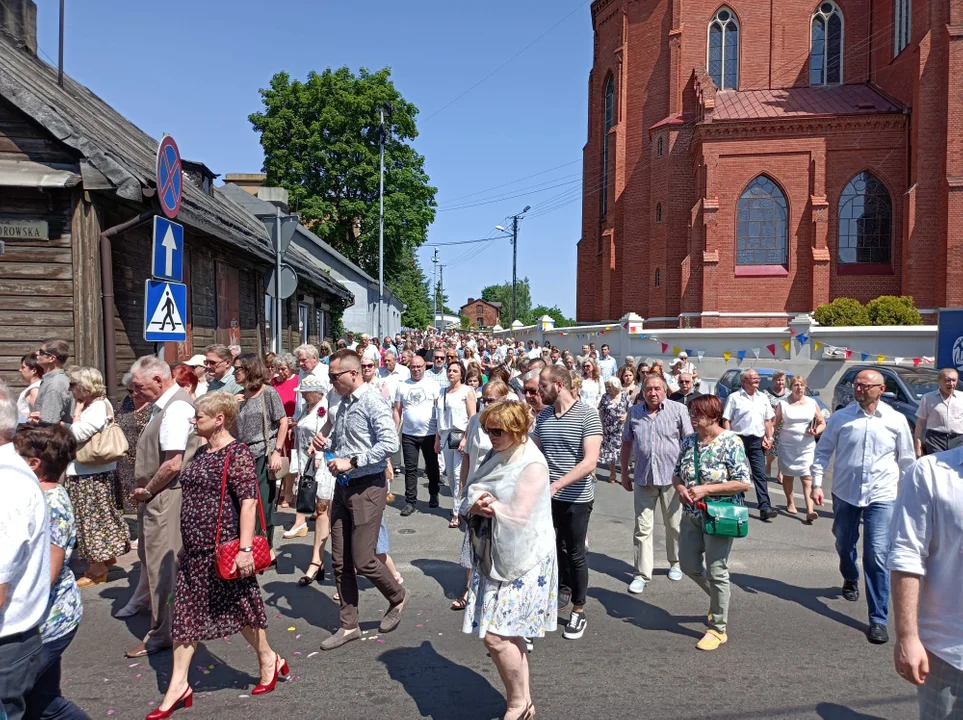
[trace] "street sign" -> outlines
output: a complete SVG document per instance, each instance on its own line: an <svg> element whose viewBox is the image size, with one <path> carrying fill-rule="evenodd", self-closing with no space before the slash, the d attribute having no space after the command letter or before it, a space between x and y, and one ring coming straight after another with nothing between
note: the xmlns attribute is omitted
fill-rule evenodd
<svg viewBox="0 0 963 720"><path fill-rule="evenodd" d="M147 342L182 342L186 340L186 326L184 320L187 315L187 287L183 284L147 279L145 289L145 314L144 337Z"/></svg>
<svg viewBox="0 0 963 720"><path fill-rule="evenodd" d="M179 151L172 136L166 135L159 144L157 154L156 178L157 182L157 193L162 211L167 218L172 219L176 218L180 209L182 196L182 166Z"/></svg>
<svg viewBox="0 0 963 720"><path fill-rule="evenodd" d="M936 367L940 369L947 368L953 368L963 372L963 309L940 309L938 317L938 333Z"/></svg>
<svg viewBox="0 0 963 720"><path fill-rule="evenodd" d="M183 226L159 216L154 216L153 228L152 275L157 278L177 282L183 282L184 236Z"/></svg>
<svg viewBox="0 0 963 720"><path fill-rule="evenodd" d="M297 275L293 268L286 264L281 264L281 299L287 298L294 294L297 288L298 280ZM272 269L270 273L265 280L265 290L267 295L275 297L275 270Z"/></svg>
<svg viewBox="0 0 963 720"><path fill-rule="evenodd" d="M296 215L282 215L280 216L270 216L262 218L266 229L271 239L273 249L277 252L279 251L282 256L286 253L292 240L295 231L300 221L300 217ZM278 247L278 240L276 230L276 224L280 221L280 251Z"/></svg>

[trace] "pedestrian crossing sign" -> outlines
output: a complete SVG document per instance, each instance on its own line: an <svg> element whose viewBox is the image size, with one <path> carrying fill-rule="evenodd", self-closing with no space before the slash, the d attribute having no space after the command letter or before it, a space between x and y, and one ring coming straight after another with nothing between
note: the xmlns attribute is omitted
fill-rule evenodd
<svg viewBox="0 0 963 720"><path fill-rule="evenodd" d="M147 342L182 342L186 340L186 327L185 322L187 306L187 289L185 284L152 280L147 280L145 288L145 316L144 337Z"/></svg>

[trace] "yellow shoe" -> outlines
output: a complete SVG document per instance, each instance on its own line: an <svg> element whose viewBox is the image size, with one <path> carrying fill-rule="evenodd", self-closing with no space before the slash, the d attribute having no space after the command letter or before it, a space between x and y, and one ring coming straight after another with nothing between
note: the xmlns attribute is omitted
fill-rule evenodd
<svg viewBox="0 0 963 720"><path fill-rule="evenodd" d="M722 644L726 643L728 638L726 633L719 633L715 630L709 629L701 640L696 645L697 649L705 651L710 651L718 649Z"/></svg>

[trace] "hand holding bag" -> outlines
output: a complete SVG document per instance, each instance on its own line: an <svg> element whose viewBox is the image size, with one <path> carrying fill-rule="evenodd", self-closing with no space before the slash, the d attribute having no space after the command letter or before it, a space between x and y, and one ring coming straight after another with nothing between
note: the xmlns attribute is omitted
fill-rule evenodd
<svg viewBox="0 0 963 720"><path fill-rule="evenodd" d="M129 445L126 437L121 427L113 422L113 418L108 416L106 426L100 431L91 436L77 451L75 458L77 462L87 465L106 465L122 459L129 450ZM107 410L111 410L108 405Z"/></svg>
<svg viewBox="0 0 963 720"><path fill-rule="evenodd" d="M223 470L221 491L215 542L215 551L216 571L219 577L224 580L232 580L240 577L234 569L235 561L239 552L240 544L240 538L221 544L220 540L224 498L225 498L228 470L231 459L231 452L229 451ZM266 569L271 564L270 550L266 536L259 534L255 534L252 540L252 558L254 562L255 572L260 572ZM266 523L258 484L254 482L257 492L257 504L262 528L266 527Z"/></svg>
<svg viewBox="0 0 963 720"><path fill-rule="evenodd" d="M727 537L740 538L748 535L749 515L746 506L735 501L735 497L717 497L708 496L696 506L703 511L703 534ZM695 458L695 464L696 482L702 486L698 440L696 440L694 452Z"/></svg>
<svg viewBox="0 0 963 720"><path fill-rule="evenodd" d="M318 486L316 477L317 469L314 460L314 456L307 456L306 466L301 474L298 485L296 500L296 512L310 515L314 513L316 509L318 492Z"/></svg>

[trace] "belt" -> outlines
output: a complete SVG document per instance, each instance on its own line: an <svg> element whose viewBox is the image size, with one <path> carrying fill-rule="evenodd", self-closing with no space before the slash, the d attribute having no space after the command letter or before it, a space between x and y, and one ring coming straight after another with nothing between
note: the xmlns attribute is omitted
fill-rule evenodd
<svg viewBox="0 0 963 720"><path fill-rule="evenodd" d="M337 482L335 486L345 488L376 484L380 484L385 480L386 476L385 471L383 471L359 477L352 477L346 483Z"/></svg>
<svg viewBox="0 0 963 720"><path fill-rule="evenodd" d="M948 438L953 439L951 438L959 437L962 433L949 432L943 431L927 430L925 434L928 435L934 435L940 437Z"/></svg>
<svg viewBox="0 0 963 720"><path fill-rule="evenodd" d="M6 636L0 637L0 645L19 642L22 642L40 634L40 624L28 630Z"/></svg>

